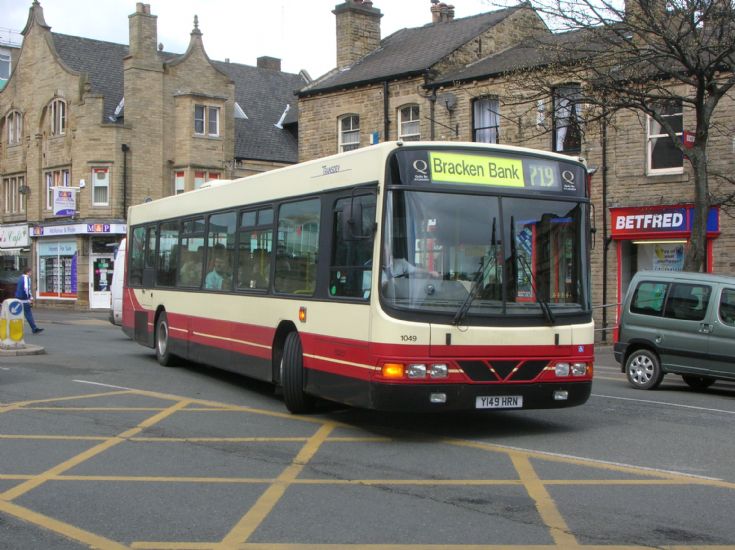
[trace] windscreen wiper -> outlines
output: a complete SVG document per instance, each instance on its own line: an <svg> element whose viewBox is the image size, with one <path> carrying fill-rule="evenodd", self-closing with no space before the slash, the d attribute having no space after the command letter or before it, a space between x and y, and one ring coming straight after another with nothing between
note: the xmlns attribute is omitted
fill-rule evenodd
<svg viewBox="0 0 735 550"><path fill-rule="evenodd" d="M517 257L526 276L528 277L532 287L536 301L539 305L545 318L549 324L553 325L555 323L555 319L548 302L544 300L540 299L535 283L534 278L526 259L522 255L518 254Z"/></svg>
<svg viewBox="0 0 735 550"><path fill-rule="evenodd" d="M464 319L471 305L479 293L480 288L491 266L496 263L489 260L483 265L483 260L481 257L480 264L480 268L473 280L472 285L467 296L455 315L452 321L453 325L458 326Z"/></svg>

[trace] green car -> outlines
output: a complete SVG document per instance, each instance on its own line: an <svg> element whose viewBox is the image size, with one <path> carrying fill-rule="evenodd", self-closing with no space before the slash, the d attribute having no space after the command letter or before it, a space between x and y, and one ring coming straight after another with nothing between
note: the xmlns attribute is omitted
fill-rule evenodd
<svg viewBox="0 0 735 550"><path fill-rule="evenodd" d="M614 347L614 354L629 382L635 389L655 389L660 383L666 373L679 374L691 388L701 390L707 388L717 380L735 380L735 278L702 273L643 271L634 274L622 305L619 327L619 338Z"/></svg>

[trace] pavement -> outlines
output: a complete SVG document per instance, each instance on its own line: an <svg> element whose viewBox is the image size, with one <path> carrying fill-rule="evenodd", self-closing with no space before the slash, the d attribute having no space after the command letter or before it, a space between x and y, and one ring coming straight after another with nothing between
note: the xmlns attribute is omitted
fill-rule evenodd
<svg viewBox="0 0 735 550"><path fill-rule="evenodd" d="M34 306L33 311L36 324L41 328L49 328L45 325L56 324L66 324L109 323L109 310L81 311L73 311L54 309L50 309ZM25 342L24 347L10 348L0 348L0 358L7 357L33 355L38 355L46 353L45 349L42 344L31 343ZM26 322L24 325L24 335L29 332L29 328Z"/></svg>

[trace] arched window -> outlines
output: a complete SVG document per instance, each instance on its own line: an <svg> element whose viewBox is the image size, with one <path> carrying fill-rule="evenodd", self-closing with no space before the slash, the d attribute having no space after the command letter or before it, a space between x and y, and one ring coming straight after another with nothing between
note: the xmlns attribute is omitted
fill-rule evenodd
<svg viewBox="0 0 735 550"><path fill-rule="evenodd" d="M403 141L416 141L420 140L420 111L418 105L408 105L399 109L399 139Z"/></svg>
<svg viewBox="0 0 735 550"><path fill-rule="evenodd" d="M7 139L8 145L15 145L20 144L23 136L23 115L19 111L15 110L9 113L6 117Z"/></svg>
<svg viewBox="0 0 735 550"><path fill-rule="evenodd" d="M60 98L53 99L49 106L50 121L51 129L51 134L56 136L65 134L66 130L66 110L67 106L66 101Z"/></svg>
<svg viewBox="0 0 735 550"><path fill-rule="evenodd" d="M338 139L339 137L339 146L338 151L343 152L353 150L359 148L360 136L359 119L358 115L351 114L340 117L339 122Z"/></svg>

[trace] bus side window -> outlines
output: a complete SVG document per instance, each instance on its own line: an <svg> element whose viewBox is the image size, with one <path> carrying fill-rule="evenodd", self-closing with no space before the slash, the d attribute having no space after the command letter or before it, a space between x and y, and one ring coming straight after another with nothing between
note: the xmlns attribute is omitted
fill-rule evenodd
<svg viewBox="0 0 735 550"><path fill-rule="evenodd" d="M336 201L333 211L332 236L332 252L330 270L329 294L336 297L369 298L372 278L373 230L375 222L376 206L376 196L371 194L340 199ZM346 216L359 216L360 219L345 219Z"/></svg>
<svg viewBox="0 0 735 550"><path fill-rule="evenodd" d="M198 218L196 219L183 221L180 238L179 254L178 285L186 287L199 287L201 283L203 271L204 253L204 218Z"/></svg>
<svg viewBox="0 0 735 550"><path fill-rule="evenodd" d="M174 286L176 282L176 275L179 259L179 221L164 222L160 226L159 244L158 259L156 275L156 282L158 286Z"/></svg>
<svg viewBox="0 0 735 550"><path fill-rule="evenodd" d="M237 216L235 211L210 215L207 231L207 259L208 266L204 288L214 290L232 290L232 274L235 253L236 221Z"/></svg>
<svg viewBox="0 0 735 550"><path fill-rule="evenodd" d="M238 269L237 286L238 290L248 289L257 290L265 290L269 288L271 265L273 234L273 208L261 208L260 210L244 212L241 216L238 258Z"/></svg>
<svg viewBox="0 0 735 550"><path fill-rule="evenodd" d="M278 222L278 242L276 255L275 278L275 290L279 292L302 295L312 295L316 287L316 273L318 253L320 217L320 199L308 199L302 201L284 204L280 207Z"/></svg>
<svg viewBox="0 0 735 550"><path fill-rule="evenodd" d="M145 244L145 227L136 227L132 232L132 237L130 247L130 254L128 282L130 286L137 286L142 285L143 279L143 275Z"/></svg>

